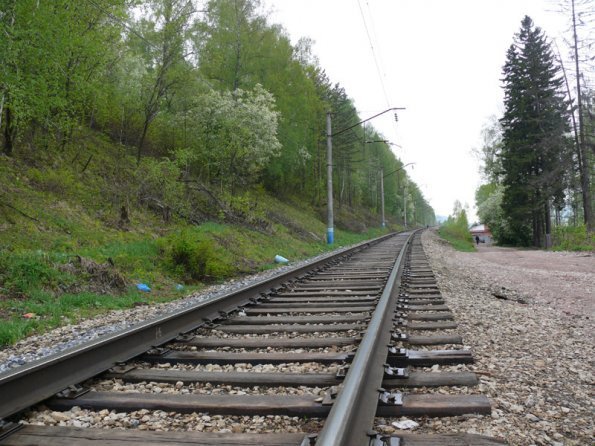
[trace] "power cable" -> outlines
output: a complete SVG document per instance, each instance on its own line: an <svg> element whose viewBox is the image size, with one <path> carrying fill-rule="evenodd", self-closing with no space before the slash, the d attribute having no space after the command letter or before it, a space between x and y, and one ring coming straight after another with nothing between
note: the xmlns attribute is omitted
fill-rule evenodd
<svg viewBox="0 0 595 446"><path fill-rule="evenodd" d="M384 80L383 74L384 70L381 68L383 67L381 55L376 52L373 42L379 42L376 34L372 11L368 0L365 1L368 8L370 25L374 39L372 39L370 33L360 1L358 0L358 5L366 33L369 42L382 90L387 106L390 107L391 102ZM395 135L398 135L398 130L396 124L396 119L392 124L395 130Z"/></svg>
<svg viewBox="0 0 595 446"><path fill-rule="evenodd" d="M364 26L370 47L373 57L376 69L379 79L383 94L387 104L387 107L390 107L390 104L384 83L374 47L363 11L361 4L359 0L357 2Z"/></svg>

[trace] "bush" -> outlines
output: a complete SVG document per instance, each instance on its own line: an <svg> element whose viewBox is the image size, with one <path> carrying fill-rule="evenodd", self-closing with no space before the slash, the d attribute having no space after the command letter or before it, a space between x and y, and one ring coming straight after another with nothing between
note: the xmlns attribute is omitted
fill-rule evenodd
<svg viewBox="0 0 595 446"><path fill-rule="evenodd" d="M454 248L460 251L474 251L473 240L468 227L468 222L465 211L461 210L456 216L450 216L446 222L441 227L439 231L440 236L450 242Z"/></svg>
<svg viewBox="0 0 595 446"><path fill-rule="evenodd" d="M61 283L70 281L68 275L59 271L50 257L47 253L40 251L17 253L3 253L0 257L0 285L11 293L22 294L26 294L35 289L50 287L52 288Z"/></svg>
<svg viewBox="0 0 595 446"><path fill-rule="evenodd" d="M77 190L77 185L78 181L72 170L66 169L50 169L42 171L32 167L27 174L31 181L41 190L59 195L69 194Z"/></svg>
<svg viewBox="0 0 595 446"><path fill-rule="evenodd" d="M552 240L553 250L560 251L595 251L595 234L588 234L585 225L581 225L577 226L558 226L554 228Z"/></svg>
<svg viewBox="0 0 595 446"><path fill-rule="evenodd" d="M176 162L165 158L159 160L146 158L141 165L136 174L138 179L139 185L138 197L140 202L145 205L150 209L161 214L165 221L169 221L171 212L180 213L188 213L188 204L185 198L184 185L179 179L181 175L180 169Z"/></svg>
<svg viewBox="0 0 595 446"><path fill-rule="evenodd" d="M234 266L227 261L224 252L211 240L206 238L202 238L195 232L190 229L185 229L168 237L162 241L162 246L166 267L183 280L187 282L196 281L214 281L224 279L230 277L235 271Z"/></svg>

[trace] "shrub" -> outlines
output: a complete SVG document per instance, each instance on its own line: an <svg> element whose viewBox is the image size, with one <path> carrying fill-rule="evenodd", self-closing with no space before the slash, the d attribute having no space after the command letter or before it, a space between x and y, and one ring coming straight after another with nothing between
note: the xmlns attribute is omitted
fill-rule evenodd
<svg viewBox="0 0 595 446"><path fill-rule="evenodd" d="M77 190L77 183L78 181L72 170L66 169L50 169L41 171L41 170L35 168L33 168L28 171L28 176L33 183L41 190L59 195L65 195Z"/></svg>
<svg viewBox="0 0 595 446"><path fill-rule="evenodd" d="M595 251L595 234L588 234L585 225L580 225L578 226L558 226L554 228L552 240L553 246L553 250L560 251Z"/></svg>
<svg viewBox="0 0 595 446"><path fill-rule="evenodd" d="M223 279L229 277L235 272L235 268L226 259L226 257L220 248L211 240L207 238L202 238L195 232L190 229L185 229L166 238L162 243L162 249L164 253L164 260L168 269L169 269L180 278L186 282L193 281L214 281Z"/></svg>
<svg viewBox="0 0 595 446"><path fill-rule="evenodd" d="M465 211L461 210L457 215L455 212L455 216L450 216L446 222L441 227L439 233L442 237L451 243L455 249L462 251L474 251L473 240L468 227L468 222Z"/></svg>
<svg viewBox="0 0 595 446"><path fill-rule="evenodd" d="M0 284L6 289L13 293L21 294L30 293L32 290L47 287L54 287L60 283L69 281L68 276L57 269L49 255L42 251L36 251L32 252L16 253L5 254L0 256Z"/></svg>

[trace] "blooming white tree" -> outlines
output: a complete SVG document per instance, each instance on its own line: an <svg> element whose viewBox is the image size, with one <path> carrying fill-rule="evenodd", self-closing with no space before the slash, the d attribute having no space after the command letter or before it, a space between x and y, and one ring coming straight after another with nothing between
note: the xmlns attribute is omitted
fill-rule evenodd
<svg viewBox="0 0 595 446"><path fill-rule="evenodd" d="M218 183L232 193L238 188L258 181L265 166L272 157L280 155L281 145L277 138L277 132L279 113L276 111L274 97L258 83L251 91L237 89L233 91L211 91L199 97L188 116L194 122L191 149L196 155L201 176L211 183Z"/></svg>

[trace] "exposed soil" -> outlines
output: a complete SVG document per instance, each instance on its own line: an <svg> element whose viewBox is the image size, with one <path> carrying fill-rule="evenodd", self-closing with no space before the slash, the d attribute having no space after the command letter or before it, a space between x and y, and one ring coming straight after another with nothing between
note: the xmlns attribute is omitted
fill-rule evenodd
<svg viewBox="0 0 595 446"><path fill-rule="evenodd" d="M477 253L452 252L453 261L468 265L475 265L476 273L485 277L486 282L491 282L494 287L504 287L525 295L536 303L545 304L568 314L595 317L595 253L556 252L498 247L489 245L479 244Z"/></svg>

